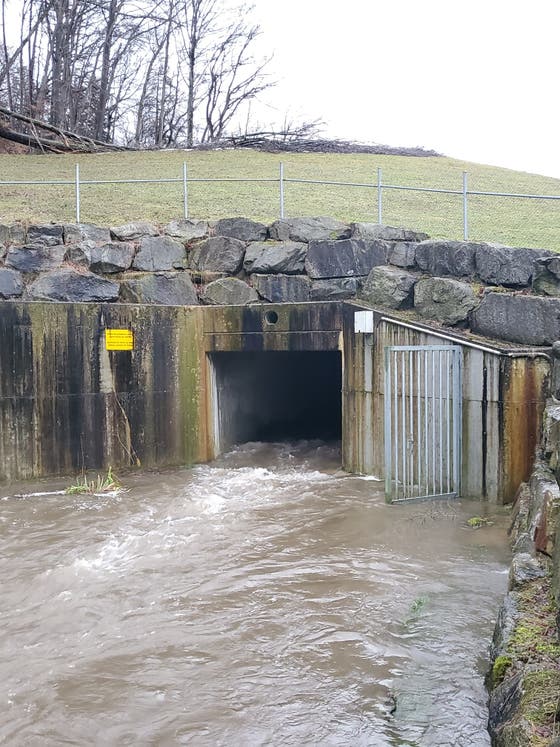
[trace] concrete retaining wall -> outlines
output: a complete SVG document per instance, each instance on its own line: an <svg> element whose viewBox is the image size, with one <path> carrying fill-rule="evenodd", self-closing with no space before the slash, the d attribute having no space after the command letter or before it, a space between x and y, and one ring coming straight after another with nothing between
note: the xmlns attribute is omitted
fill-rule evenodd
<svg viewBox="0 0 560 747"><path fill-rule="evenodd" d="M227 364L222 365L218 382L212 356L225 353L304 352L342 353L342 419L343 465L350 471L383 475L383 348L389 344L460 344L464 350L463 494L503 502L513 499L518 483L527 478L531 466L549 370L549 359L539 353L512 353L506 349L487 348L429 327L418 327L381 312L374 312L376 323L373 336L354 333L354 314L364 306L353 303L317 303L243 306L183 307L146 305L1 302L0 307L0 348L3 354L0 375L0 480L78 473L85 469L170 466L210 460L218 454L228 439L218 401L228 402ZM133 350L107 350L106 329L130 330L134 339ZM249 407L236 407L232 412L250 413L267 407L266 398L275 396L272 382ZM303 399L294 379L292 399L295 407ZM250 375L273 377L263 369ZM245 387L246 399L255 394ZM286 403L291 393L283 391Z"/></svg>
<svg viewBox="0 0 560 747"><path fill-rule="evenodd" d="M141 465L145 467L187 464L207 458L209 453L206 418L204 369L200 365L203 336L199 308L169 308L95 304L6 303L0 306L0 480L18 479L61 474L78 474L82 469ZM134 351L106 351L105 328L134 329Z"/></svg>

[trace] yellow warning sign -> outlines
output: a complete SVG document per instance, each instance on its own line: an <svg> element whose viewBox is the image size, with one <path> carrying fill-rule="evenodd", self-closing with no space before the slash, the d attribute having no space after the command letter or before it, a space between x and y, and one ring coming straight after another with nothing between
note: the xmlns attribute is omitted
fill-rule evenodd
<svg viewBox="0 0 560 747"><path fill-rule="evenodd" d="M134 339L132 330L126 329L106 329L105 332L106 350L112 350L125 351L134 349Z"/></svg>

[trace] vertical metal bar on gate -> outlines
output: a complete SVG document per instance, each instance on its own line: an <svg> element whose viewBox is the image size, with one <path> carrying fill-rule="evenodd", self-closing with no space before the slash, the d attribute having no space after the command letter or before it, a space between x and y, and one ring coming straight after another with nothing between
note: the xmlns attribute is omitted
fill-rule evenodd
<svg viewBox="0 0 560 747"><path fill-rule="evenodd" d="M432 399L431 403L432 407L432 415L430 423L431 427L430 439L428 446L432 451L432 483L430 489L430 493L434 494L436 491L436 451L435 447L436 425L436 351L432 348Z"/></svg>
<svg viewBox="0 0 560 747"><path fill-rule="evenodd" d="M79 224L81 220L81 206L80 183L80 167L78 163L75 166L75 202L76 222Z"/></svg>
<svg viewBox="0 0 560 747"><path fill-rule="evenodd" d="M439 440L439 471L438 492L441 493L446 492L443 488L443 465L444 461L443 438L443 381L442 352L441 349L438 353L438 360L439 402L438 406L439 408Z"/></svg>
<svg viewBox="0 0 560 747"><path fill-rule="evenodd" d="M446 356L446 386L445 390L446 408L446 450L448 454L451 441L451 421L450 398L450 376L452 376L451 370L450 370L453 364L453 357L447 351ZM446 492L451 492L451 467L450 460L446 459Z"/></svg>
<svg viewBox="0 0 560 747"><path fill-rule="evenodd" d="M408 402L409 408L409 426L407 436L407 448L409 468L408 467L409 477L409 487L411 496L414 492L415 463L413 450L414 444L414 426L413 393L413 360L412 351L408 351L409 380Z"/></svg>
<svg viewBox="0 0 560 747"><path fill-rule="evenodd" d="M384 362L385 366L384 379L385 384L384 395L384 421L385 425L384 436L385 465L392 465L392 448L393 444L392 439L392 397L389 391L392 387L391 385L393 380L392 376L391 351L388 347L385 350ZM392 469L385 469L385 495L389 497L392 493L391 479L392 480Z"/></svg>
<svg viewBox="0 0 560 747"><path fill-rule="evenodd" d="M185 221L188 217L188 187L187 174L188 176L187 168L187 164L185 161L183 164L183 212Z"/></svg>
<svg viewBox="0 0 560 747"><path fill-rule="evenodd" d="M460 347L451 345L428 346L386 346L385 351L384 407L385 429L385 485L386 497L389 502L399 502L424 498L453 497L460 494L461 449L462 380L461 376L462 354Z"/></svg>
<svg viewBox="0 0 560 747"><path fill-rule="evenodd" d="M462 352L460 348L454 349L453 360L453 430L454 438L453 461L453 482L455 491L459 494L461 489L461 464L462 442Z"/></svg>
<svg viewBox="0 0 560 747"><path fill-rule="evenodd" d="M399 477L398 443L398 430L396 426L398 419L398 359L395 353L394 358L394 389L395 397L394 408L395 416L394 420L395 424L394 433L394 443L395 465L395 485L398 485Z"/></svg>
<svg viewBox="0 0 560 747"><path fill-rule="evenodd" d="M428 392L428 350L423 350L424 360L424 453L425 475L425 486L424 490L425 494L429 494L429 459L428 436L428 415L429 411Z"/></svg>
<svg viewBox="0 0 560 747"><path fill-rule="evenodd" d="M419 490L421 489L422 479L422 463L420 459L421 427L420 387L420 377L421 373L420 362L420 356L417 356L416 367L416 395L417 413L415 450L417 467L417 476L416 480Z"/></svg>

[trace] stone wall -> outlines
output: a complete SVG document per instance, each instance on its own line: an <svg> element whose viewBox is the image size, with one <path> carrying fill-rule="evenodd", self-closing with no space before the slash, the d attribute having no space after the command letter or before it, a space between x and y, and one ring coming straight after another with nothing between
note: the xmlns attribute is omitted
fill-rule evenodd
<svg viewBox="0 0 560 747"><path fill-rule="evenodd" d="M501 608L496 626L491 653L492 668L488 677L490 693L490 711L489 728L495 747L513 747L519 745L556 746L560 745L560 544L558 533L560 522L560 491L557 479L560 444L560 404L553 399L545 410L542 449L529 481L520 487L514 506L511 533L513 555L509 579L509 589Z"/></svg>
<svg viewBox="0 0 560 747"><path fill-rule="evenodd" d="M215 222L178 220L161 227L143 222L105 228L84 224L0 225L0 298L45 301L114 302L172 305L273 303L340 300L357 297L378 308L407 309L415 317L469 330L476 334L527 345L548 346L560 337L560 257L544 249L512 248L494 244L436 240L416 231L366 223L347 224L328 218L282 219L268 226L238 217Z"/></svg>

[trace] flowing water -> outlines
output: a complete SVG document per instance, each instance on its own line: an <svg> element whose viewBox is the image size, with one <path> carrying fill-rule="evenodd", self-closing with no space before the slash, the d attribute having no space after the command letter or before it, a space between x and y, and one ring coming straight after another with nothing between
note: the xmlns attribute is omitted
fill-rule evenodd
<svg viewBox="0 0 560 747"><path fill-rule="evenodd" d="M493 623L507 580L506 516L497 515L494 525L473 532L465 520L483 510L480 503L455 502L386 506L379 481L338 473L338 447L317 442L293 444L246 444L211 464L183 470L126 476L128 491L117 496L15 495L13 489L0 489L0 704L0 744L17 745L413 745L489 745L483 678ZM41 483L41 491L52 491L61 484Z"/></svg>

